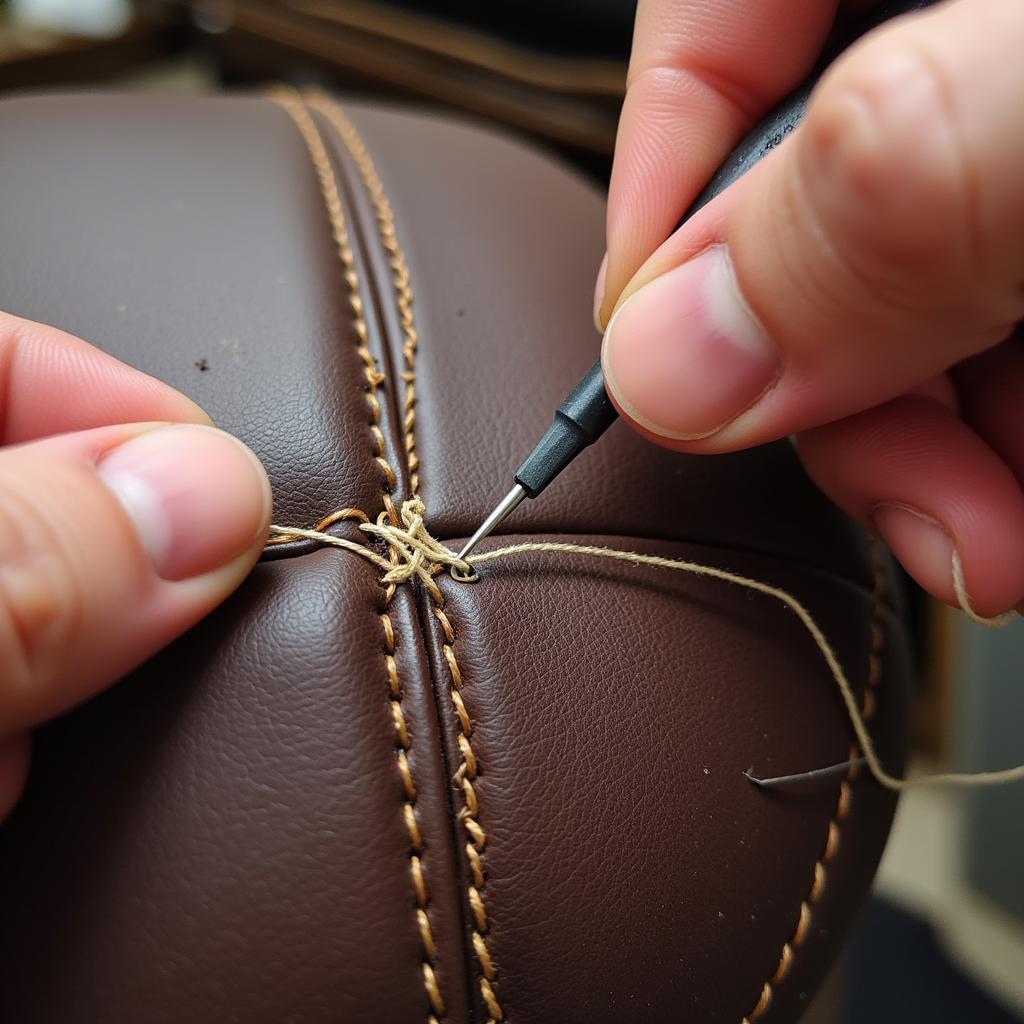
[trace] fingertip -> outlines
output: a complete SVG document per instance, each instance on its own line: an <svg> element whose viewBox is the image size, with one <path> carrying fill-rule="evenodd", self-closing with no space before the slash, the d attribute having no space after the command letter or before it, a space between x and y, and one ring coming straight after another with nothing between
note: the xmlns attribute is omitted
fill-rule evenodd
<svg viewBox="0 0 1024 1024"><path fill-rule="evenodd" d="M85 341L55 327L0 313L0 422L3 428L1 443L21 443L55 435L119 424L161 420L212 426L210 417L195 401L160 380L126 364Z"/></svg>
<svg viewBox="0 0 1024 1024"><path fill-rule="evenodd" d="M170 418L174 422L179 422L183 424L190 424L209 427L216 427L214 420L205 410L189 397L179 392L174 392L175 396L179 401L181 411L179 416Z"/></svg>
<svg viewBox="0 0 1024 1024"><path fill-rule="evenodd" d="M878 533L908 574L924 589L945 603L956 604L953 583L953 562L955 549L951 537L940 523L921 511L908 505L891 502L877 505L870 517Z"/></svg>
<svg viewBox="0 0 1024 1024"><path fill-rule="evenodd" d="M689 441L710 437L753 406L780 376L780 355L740 293L726 248L717 244L640 288L619 306L604 336L603 351L606 385L617 406L628 411L629 418L651 433L670 440Z"/></svg>
<svg viewBox="0 0 1024 1024"><path fill-rule="evenodd" d="M156 572L164 580L174 581L199 576L258 551L267 532L273 500L267 475L255 454L238 439L215 428L198 425L177 425L155 429L128 441L105 456L96 468L101 480L120 502Z"/></svg>
<svg viewBox="0 0 1024 1024"><path fill-rule="evenodd" d="M14 539L0 600L0 719L8 731L23 730L71 706L115 680L161 648L228 597L257 560L266 540L272 502L268 477L254 454L231 435L203 425L139 424L51 438L0 451L0 519Z"/></svg>
<svg viewBox="0 0 1024 1024"><path fill-rule="evenodd" d="M1005 463L945 405L931 398L908 396L799 436L798 451L814 481L852 516L879 533L908 572L925 590L944 602L982 618L998 616L1021 602L1024 592L1024 493ZM962 566L961 586L957 586L956 562Z"/></svg>

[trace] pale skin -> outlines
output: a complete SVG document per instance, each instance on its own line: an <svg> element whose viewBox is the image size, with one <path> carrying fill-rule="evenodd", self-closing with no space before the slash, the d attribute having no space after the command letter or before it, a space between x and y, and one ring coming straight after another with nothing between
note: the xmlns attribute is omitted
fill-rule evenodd
<svg viewBox="0 0 1024 1024"><path fill-rule="evenodd" d="M972 608L988 617L1021 605L1024 590L1024 341L1008 336L1024 314L1024 61L1024 5L1017 0L955 0L890 23L859 41L820 80L802 125L750 172L673 234L682 213L738 139L808 73L836 13L836 3L819 0L640 0L609 196L607 269L599 275L595 307L600 327L616 314L602 346L609 391L629 423L655 442L690 453L724 452L791 436L810 475L844 510L884 538L920 586L953 605L952 554L959 551Z"/></svg>
<svg viewBox="0 0 1024 1024"><path fill-rule="evenodd" d="M199 620L230 594L251 569L263 548L271 513L270 485L256 457L231 436L214 429L204 411L175 390L57 329L0 314L0 818L14 806L28 771L30 730L117 680Z"/></svg>
<svg viewBox="0 0 1024 1024"><path fill-rule="evenodd" d="M602 355L610 390L628 422L656 442L697 454L728 451L791 435L812 477L846 511L883 536L918 582L942 601L953 603L951 560L958 551L972 605L983 616L1024 606L1024 342L1007 337L1024 314L1024 61L1024 5L1017 0L957 0L876 31L840 61L818 87L804 124L766 159L674 235L679 216L741 135L807 73L835 14L835 2L801 0L641 0L609 199L607 269L597 282L596 317L607 326ZM178 392L56 329L0 313L0 818L13 807L25 781L31 729L124 675L222 602L251 570L265 542L271 509L270 486L257 458Z"/></svg>

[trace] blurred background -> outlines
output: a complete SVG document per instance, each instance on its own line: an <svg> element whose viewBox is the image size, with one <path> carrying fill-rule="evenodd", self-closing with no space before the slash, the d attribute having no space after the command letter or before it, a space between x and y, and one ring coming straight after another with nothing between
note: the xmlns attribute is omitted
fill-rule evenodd
<svg viewBox="0 0 1024 1024"><path fill-rule="evenodd" d="M0 0L0 93L38 89L117 89L200 92L226 88L254 88L272 80L309 84L448 109L516 133L554 152L605 187L624 90L635 0L517 0L516 4L456 0ZM1009 787L976 792L919 788L904 795L876 888L844 960L807 1014L806 1024L1009 1024L1024 1020L1024 787ZM906 593L915 629L920 680L914 717L914 771L1003 767L1024 760L1024 619L993 633L925 600L909 585ZM5 238L5 250L16 251L17 239Z"/></svg>

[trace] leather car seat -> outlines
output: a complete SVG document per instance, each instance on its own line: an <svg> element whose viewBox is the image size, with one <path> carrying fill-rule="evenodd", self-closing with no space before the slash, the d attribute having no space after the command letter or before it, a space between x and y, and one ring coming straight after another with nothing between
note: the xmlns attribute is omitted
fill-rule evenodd
<svg viewBox="0 0 1024 1024"><path fill-rule="evenodd" d="M104 695L38 732L28 791L0 834L0 1019L37 1024L282 1024L610 1021L795 1022L841 946L875 871L896 801L863 771L769 792L743 773L782 775L846 761L853 733L821 655L790 610L765 596L718 580L568 554L525 554L481 566L479 582L380 584L378 569L348 552L297 539L273 546L236 594L209 618ZM0 308L67 329L184 391L263 458L275 490L275 523L307 528L344 509L324 530L372 545L357 528L420 495L431 534L456 548L509 485L512 472L599 348L590 317L592 279L603 251L603 196L553 160L491 131L425 114L283 93L273 97L38 96L0 102ZM903 755L908 649L887 557L809 483L789 443L709 459L660 450L618 425L488 543L545 537L697 560L787 588L817 617L851 680L885 764L898 771Z"/></svg>

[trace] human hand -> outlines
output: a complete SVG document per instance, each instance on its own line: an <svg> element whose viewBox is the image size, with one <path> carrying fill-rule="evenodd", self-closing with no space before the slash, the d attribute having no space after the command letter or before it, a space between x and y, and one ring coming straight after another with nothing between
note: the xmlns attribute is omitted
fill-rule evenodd
<svg viewBox="0 0 1024 1024"><path fill-rule="evenodd" d="M836 4L801 0L641 0L609 194L608 255L597 284L596 317L606 331L602 358L609 393L627 422L659 444L696 454L729 451L792 435L804 464L819 486L849 513L882 536L917 582L943 601L956 604L952 566L958 556L972 608L985 616L1024 604L1024 340L1009 334L1024 315L1024 61L1024 5L1017 0L954 0L886 24L857 43L830 68L816 89L803 122L780 146L661 244L726 154L765 111L807 75L833 19Z"/></svg>
<svg viewBox="0 0 1024 1024"><path fill-rule="evenodd" d="M28 766L30 729L111 684L209 612L241 582L260 554L271 516L270 486L258 459L236 439L213 428L204 412L183 395L61 331L0 313L0 476L0 820L10 811L19 796Z"/></svg>

